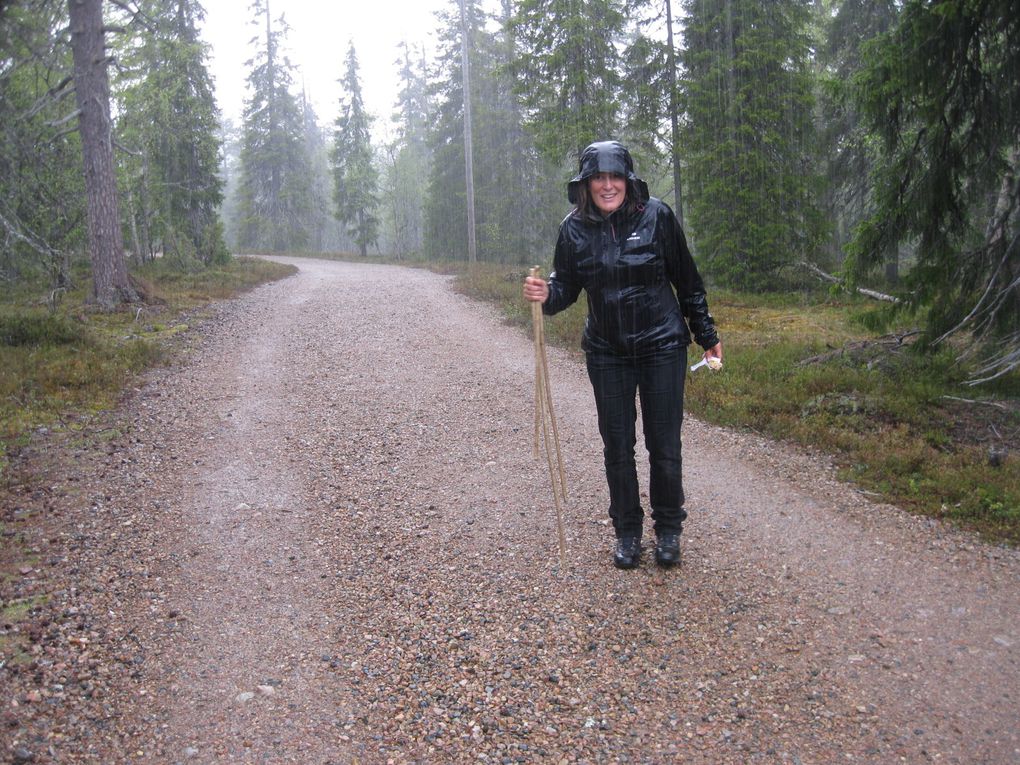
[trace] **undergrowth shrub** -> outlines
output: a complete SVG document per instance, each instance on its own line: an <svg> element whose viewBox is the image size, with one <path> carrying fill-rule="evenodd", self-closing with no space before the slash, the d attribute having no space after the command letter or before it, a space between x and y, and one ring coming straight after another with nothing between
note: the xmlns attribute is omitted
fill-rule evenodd
<svg viewBox="0 0 1020 765"><path fill-rule="evenodd" d="M90 338L86 327L66 316L59 314L27 313L21 314L0 315L0 345L11 347L34 346L61 346L87 344Z"/></svg>

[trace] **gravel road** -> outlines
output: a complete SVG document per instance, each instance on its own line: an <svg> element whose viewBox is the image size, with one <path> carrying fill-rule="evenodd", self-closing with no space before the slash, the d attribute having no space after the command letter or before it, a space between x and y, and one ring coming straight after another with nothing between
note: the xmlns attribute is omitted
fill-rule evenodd
<svg viewBox="0 0 1020 765"><path fill-rule="evenodd" d="M19 508L45 507L50 526L34 539L40 563L24 577L57 590L61 618L41 624L32 664L0 671L2 754L15 763L1020 763L1020 555L867 500L837 480L826 459L695 421L685 422L685 479L689 502L682 569L659 571L648 555L634 572L612 568L601 453L589 383L578 359L551 350L551 376L567 478L567 564L559 564L555 514L545 461L532 457L533 355L527 334L503 325L492 310L453 293L447 277L398 267L283 258L300 273L215 308L210 320L192 332L185 361L149 376L117 414L101 450L79 450L78 470L52 465L46 492L21 496ZM711 385L712 375L698 372L689 385Z"/></svg>

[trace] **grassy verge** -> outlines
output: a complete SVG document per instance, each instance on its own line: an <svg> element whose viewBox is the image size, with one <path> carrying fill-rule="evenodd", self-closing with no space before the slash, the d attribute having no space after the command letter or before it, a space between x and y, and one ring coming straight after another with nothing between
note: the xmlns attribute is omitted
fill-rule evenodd
<svg viewBox="0 0 1020 765"><path fill-rule="evenodd" d="M79 288L64 295L55 309L47 304L45 290L39 285L22 285L0 297L0 482L5 478L8 456L36 429L78 428L91 414L110 408L136 373L161 360L167 340L187 327L187 313L213 300L222 299L293 272L292 268L252 258L238 258L221 267L190 271L177 270L162 262L150 263L132 275L146 294L145 303L125 306L121 311L106 314L85 308L86 275L78 277Z"/></svg>
<svg viewBox="0 0 1020 765"><path fill-rule="evenodd" d="M687 387L687 410L703 420L736 428L744 428L832 454L844 477L879 498L916 513L947 519L997 542L1020 543L1020 375L976 389L965 386L966 373L949 350L935 356L923 356L895 338L875 338L863 329L862 317L871 308L866 303L824 295L769 298L713 292L710 302L724 341L726 366L722 372L692 374ZM531 314L519 296L524 268L479 266L466 270L457 282L464 293L499 304L509 322L525 326ZM585 312L583 301L545 323L548 343L578 349ZM988 453L1003 446L1013 453L994 466Z"/></svg>

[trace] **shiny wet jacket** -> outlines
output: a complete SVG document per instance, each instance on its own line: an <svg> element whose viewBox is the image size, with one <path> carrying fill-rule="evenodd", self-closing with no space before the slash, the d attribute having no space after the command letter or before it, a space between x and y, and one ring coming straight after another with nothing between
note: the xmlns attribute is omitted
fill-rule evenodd
<svg viewBox="0 0 1020 765"><path fill-rule="evenodd" d="M672 210L663 201L650 197L629 214L625 205L608 216L583 217L576 210L561 222L555 251L554 270L549 279L549 297L543 305L544 313L552 315L574 304L582 289L587 293L588 311L582 345L587 352L608 352L630 356L640 356L689 344L692 338L706 350L719 342L714 321L708 309L704 286L686 242L685 236Z"/></svg>

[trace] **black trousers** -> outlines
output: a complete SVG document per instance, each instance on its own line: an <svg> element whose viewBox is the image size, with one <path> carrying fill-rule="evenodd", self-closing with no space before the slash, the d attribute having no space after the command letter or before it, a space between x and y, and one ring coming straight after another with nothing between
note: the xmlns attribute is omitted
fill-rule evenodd
<svg viewBox="0 0 1020 765"><path fill-rule="evenodd" d="M617 537L641 536L644 512L640 500L635 458L636 428L636 398L639 394L645 445L649 455L650 473L649 497L655 534L679 534L686 516L682 480L681 431L687 354L686 346L637 358L598 352L587 353L587 366L596 402L600 434L603 440L605 469L610 496L609 512Z"/></svg>

